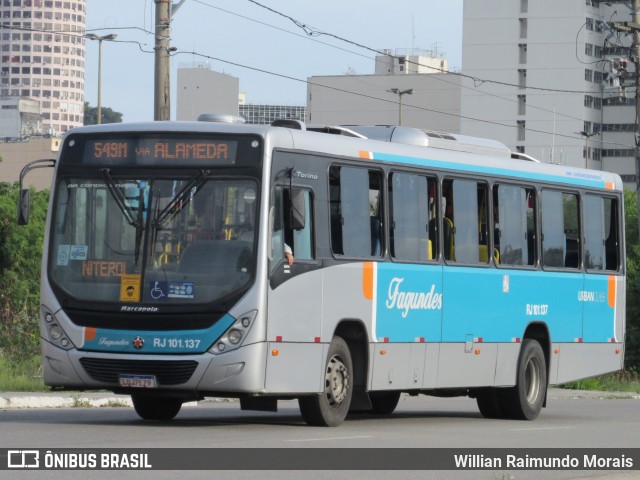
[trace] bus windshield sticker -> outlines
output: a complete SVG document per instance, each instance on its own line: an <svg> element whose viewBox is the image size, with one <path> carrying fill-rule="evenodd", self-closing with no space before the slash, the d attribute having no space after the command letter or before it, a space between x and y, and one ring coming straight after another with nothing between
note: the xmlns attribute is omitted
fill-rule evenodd
<svg viewBox="0 0 640 480"><path fill-rule="evenodd" d="M169 282L168 298L194 298L194 283L190 282Z"/></svg>
<svg viewBox="0 0 640 480"><path fill-rule="evenodd" d="M140 302L140 290L141 274L129 274L121 276L120 295L120 301L125 302Z"/></svg>
<svg viewBox="0 0 640 480"><path fill-rule="evenodd" d="M149 293L152 300L157 301L161 301L167 299L167 282L163 281L151 281L150 284Z"/></svg>
<svg viewBox="0 0 640 480"><path fill-rule="evenodd" d="M59 245L58 247L57 260L57 265L60 266L68 266L69 262L70 248L72 247L69 245Z"/></svg>
<svg viewBox="0 0 640 480"><path fill-rule="evenodd" d="M86 260L87 258L88 246L84 245L73 245L70 250L69 257L70 260Z"/></svg>

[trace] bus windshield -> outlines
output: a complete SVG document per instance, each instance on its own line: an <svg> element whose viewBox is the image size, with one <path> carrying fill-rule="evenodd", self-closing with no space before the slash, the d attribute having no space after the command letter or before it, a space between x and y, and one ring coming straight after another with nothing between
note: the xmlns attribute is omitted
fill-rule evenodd
<svg viewBox="0 0 640 480"><path fill-rule="evenodd" d="M208 170L196 171L191 177L165 178L117 177L105 168L97 178L63 178L58 183L55 199L49 272L53 284L67 296L79 301L122 302L153 304L201 304L214 302L249 287L255 268L255 255L257 182L250 179L218 179L207 176Z"/></svg>

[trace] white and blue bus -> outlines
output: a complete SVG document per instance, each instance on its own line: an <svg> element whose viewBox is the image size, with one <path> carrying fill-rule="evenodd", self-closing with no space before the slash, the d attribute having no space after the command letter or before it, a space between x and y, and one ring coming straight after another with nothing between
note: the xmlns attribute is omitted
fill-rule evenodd
<svg viewBox="0 0 640 480"><path fill-rule="evenodd" d="M270 126L200 121L105 125L73 129L64 136L57 160L45 236L41 288L41 339L45 384L57 389L104 389L131 395L137 413L144 419L172 419L184 403L210 396L239 398L241 408L276 412L279 399L298 399L303 419L310 425L338 426L349 412L392 413L402 393L473 397L486 418L535 419L546 402L547 386L618 370L623 366L625 327L625 263L622 184L618 175L515 158L504 145L492 141L395 126L312 127L296 121L279 121ZM23 222L28 212L28 195L19 204Z"/></svg>

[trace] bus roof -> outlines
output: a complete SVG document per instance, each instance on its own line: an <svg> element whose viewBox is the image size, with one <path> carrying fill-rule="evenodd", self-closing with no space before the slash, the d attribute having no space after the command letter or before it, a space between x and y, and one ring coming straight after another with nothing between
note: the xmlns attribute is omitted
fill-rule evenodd
<svg viewBox="0 0 640 480"><path fill-rule="evenodd" d="M622 180L617 174L562 165L540 163L530 157L513 154L505 145L493 140L438 132L401 126L307 126L302 121L274 121L276 126L202 121L173 121L107 124L74 128L64 135L107 133L163 132L226 133L242 133L259 135L266 139L271 148L298 149L348 157L354 157L391 164L402 164L503 177L523 178L531 180L621 191L623 187Z"/></svg>

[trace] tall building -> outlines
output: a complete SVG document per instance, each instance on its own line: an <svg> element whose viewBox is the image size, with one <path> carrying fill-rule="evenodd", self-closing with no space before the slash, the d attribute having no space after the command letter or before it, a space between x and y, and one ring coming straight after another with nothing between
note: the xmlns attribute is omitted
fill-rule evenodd
<svg viewBox="0 0 640 480"><path fill-rule="evenodd" d="M631 21L631 10L624 1L571 0L466 0L464 4L463 35L463 74L461 96L461 131L466 134L497 139L512 149L528 154L544 161L613 171L622 175L624 181L631 185L635 182L634 143L634 87L624 88L633 65L629 58L630 37L612 31L610 21Z"/></svg>
<svg viewBox="0 0 640 480"><path fill-rule="evenodd" d="M27 97L40 101L43 134L59 134L83 124L84 96L85 16L86 0L1 0L0 13L2 24L0 43L1 56L0 73L0 97Z"/></svg>

